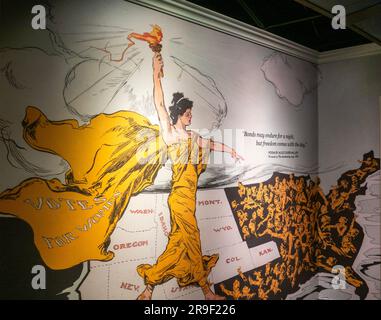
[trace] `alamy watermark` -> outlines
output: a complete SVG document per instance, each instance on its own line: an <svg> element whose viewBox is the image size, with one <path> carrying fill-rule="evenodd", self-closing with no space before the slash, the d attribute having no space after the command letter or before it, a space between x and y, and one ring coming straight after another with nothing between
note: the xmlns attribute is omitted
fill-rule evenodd
<svg viewBox="0 0 381 320"><path fill-rule="evenodd" d="M345 268L341 265L336 265L332 268L331 273L336 274L338 274L332 279L331 284L333 289L338 290L342 289L342 290L346 289L346 273Z"/></svg>
<svg viewBox="0 0 381 320"><path fill-rule="evenodd" d="M31 283L32 288L35 290L45 290L46 288L46 270L44 266L40 265L35 265L30 272L36 276L33 276Z"/></svg>
<svg viewBox="0 0 381 320"><path fill-rule="evenodd" d="M335 15L332 19L332 20L331 24L333 29L337 30L342 29L346 29L346 10L344 6L342 5L336 5L332 7L331 12L332 14L336 14Z"/></svg>
<svg viewBox="0 0 381 320"><path fill-rule="evenodd" d="M38 30L40 29L45 30L46 28L46 10L44 6L42 5L36 5L32 7L31 12L33 14L35 14L32 19L31 21L31 25L33 29Z"/></svg>

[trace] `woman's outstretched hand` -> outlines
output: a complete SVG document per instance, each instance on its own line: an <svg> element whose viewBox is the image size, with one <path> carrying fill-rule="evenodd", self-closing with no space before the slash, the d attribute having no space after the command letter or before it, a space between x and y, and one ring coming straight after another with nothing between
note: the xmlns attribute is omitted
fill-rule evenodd
<svg viewBox="0 0 381 320"><path fill-rule="evenodd" d="M154 76L161 77L163 76L163 67L164 65L162 57L160 53L156 52L154 55L153 60L153 70Z"/></svg>
<svg viewBox="0 0 381 320"><path fill-rule="evenodd" d="M244 161L244 158L242 156L238 155L234 149L232 149L231 154L232 158L237 162L242 161Z"/></svg>

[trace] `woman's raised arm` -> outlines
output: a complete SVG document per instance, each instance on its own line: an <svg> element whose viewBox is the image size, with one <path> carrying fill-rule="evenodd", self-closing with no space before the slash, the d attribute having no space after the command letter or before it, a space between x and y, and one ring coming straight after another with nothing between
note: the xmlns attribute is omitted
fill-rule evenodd
<svg viewBox="0 0 381 320"><path fill-rule="evenodd" d="M162 58L160 53L155 53L153 60L153 90L154 102L155 106L159 119L162 131L164 137L169 135L172 129L169 115L164 102L164 96L161 81L161 72L163 67L163 63Z"/></svg>

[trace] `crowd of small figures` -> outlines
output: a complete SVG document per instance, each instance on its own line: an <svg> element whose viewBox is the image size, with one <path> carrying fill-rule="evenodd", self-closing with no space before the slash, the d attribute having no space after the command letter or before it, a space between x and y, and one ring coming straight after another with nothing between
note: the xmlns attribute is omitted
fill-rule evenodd
<svg viewBox="0 0 381 320"><path fill-rule="evenodd" d="M288 175L275 173L268 182L250 185L244 185L238 182L235 199L229 202L232 208L244 240L253 240L269 235L278 245L280 258L268 263L262 268L243 273L240 269L233 281L221 283L219 288L223 294L233 299L270 299L277 295L287 288L288 292L298 284L302 273L313 273L320 270L330 272L334 266L339 264L345 266L345 273L347 282L356 287L364 285L364 281L355 273L351 266L361 246L363 235L362 229L356 222L355 207L354 202L357 194L365 194L366 187L360 187L369 175L379 170L379 159L375 159L372 152L364 156L359 169L349 171L343 174L326 196L322 190L319 177L312 179L308 176L295 177L293 173Z"/></svg>

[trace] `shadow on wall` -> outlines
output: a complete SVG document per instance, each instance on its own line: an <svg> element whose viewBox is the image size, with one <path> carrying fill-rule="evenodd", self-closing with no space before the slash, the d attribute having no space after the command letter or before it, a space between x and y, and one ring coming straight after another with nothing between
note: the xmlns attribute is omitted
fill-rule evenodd
<svg viewBox="0 0 381 320"><path fill-rule="evenodd" d="M44 299L55 300L80 299L80 294L76 290L74 286L79 287L81 283L80 279L84 273L87 274L87 263L81 264L65 270L52 270L47 267L42 260L33 240L33 233L29 225L20 219L6 217L0 219L0 232L2 241L0 243L0 300L29 299ZM32 268L37 265L45 266L46 274L46 289L35 290L32 286L32 279L37 275L32 273Z"/></svg>

